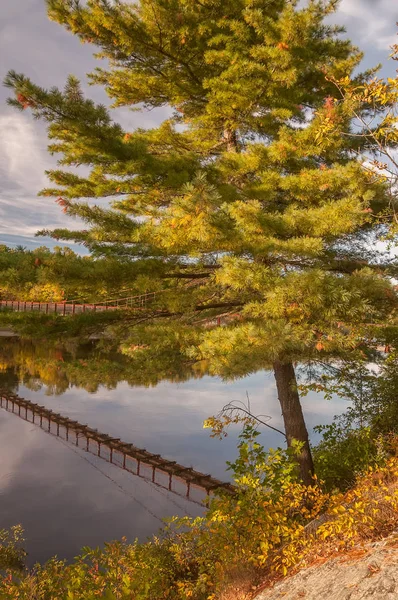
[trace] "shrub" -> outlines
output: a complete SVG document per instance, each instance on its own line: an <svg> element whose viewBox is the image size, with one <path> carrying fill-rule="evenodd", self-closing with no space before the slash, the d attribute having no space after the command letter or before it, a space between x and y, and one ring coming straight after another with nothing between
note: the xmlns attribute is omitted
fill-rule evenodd
<svg viewBox="0 0 398 600"><path fill-rule="evenodd" d="M365 472L369 467L381 463L384 456L382 438L376 438L369 427L354 428L341 421L335 420L331 425L318 426L313 429L322 434L322 439L318 445L313 448L313 455L315 468L317 475L324 483L326 489L331 490L336 489L345 490L352 486L359 475Z"/></svg>
<svg viewBox="0 0 398 600"><path fill-rule="evenodd" d="M22 546L23 540L23 530L21 526L14 526L9 531L4 529L0 530L0 571L9 570L19 570L23 568L26 555L25 551Z"/></svg>

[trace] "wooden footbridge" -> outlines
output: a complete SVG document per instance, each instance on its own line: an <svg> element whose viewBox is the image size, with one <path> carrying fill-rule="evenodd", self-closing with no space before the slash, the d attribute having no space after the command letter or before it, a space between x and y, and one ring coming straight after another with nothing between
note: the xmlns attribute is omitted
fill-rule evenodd
<svg viewBox="0 0 398 600"><path fill-rule="evenodd" d="M8 310L20 312L38 312L47 314L70 315L80 314L88 312L101 312L110 310L127 309L134 309L145 308L154 302L157 296L161 292L149 292L144 294L119 298L114 298L94 303L82 303L77 301L47 302L39 302L20 300L0 300L0 310Z"/></svg>
<svg viewBox="0 0 398 600"><path fill-rule="evenodd" d="M98 312L121 310L144 310L155 304L155 310L160 313L164 314L163 310L156 307L156 302L163 292L167 292L169 290L164 290L157 292L148 292L144 294L111 299L95 303L80 303L76 301L50 302L39 302L20 300L0 300L0 311L4 310L20 312L31 312L60 315L62 316ZM227 313L223 313L213 317L207 317L204 319L195 320L195 324L199 324L206 327L217 326L227 323L240 316L236 314L231 314L230 309ZM201 309L206 309L205 304Z"/></svg>
<svg viewBox="0 0 398 600"><path fill-rule="evenodd" d="M8 391L0 390L0 407L26 421L36 425L46 432L88 452L134 475L198 504L208 503L211 494L218 490L223 490L232 495L235 489L232 484L223 482L211 476L169 460L116 438L110 436L90 427L56 413L47 408L20 397Z"/></svg>

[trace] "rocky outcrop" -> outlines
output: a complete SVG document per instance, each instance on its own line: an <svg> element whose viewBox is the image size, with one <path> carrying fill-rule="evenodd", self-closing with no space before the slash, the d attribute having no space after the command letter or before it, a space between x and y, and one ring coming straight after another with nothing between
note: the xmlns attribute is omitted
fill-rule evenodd
<svg viewBox="0 0 398 600"><path fill-rule="evenodd" d="M398 600L398 532L380 541L357 547L352 550L323 562L319 560L309 567L301 570L295 574L276 583L271 587L265 589L257 595L255 600L363 600L367 599L378 600Z"/></svg>

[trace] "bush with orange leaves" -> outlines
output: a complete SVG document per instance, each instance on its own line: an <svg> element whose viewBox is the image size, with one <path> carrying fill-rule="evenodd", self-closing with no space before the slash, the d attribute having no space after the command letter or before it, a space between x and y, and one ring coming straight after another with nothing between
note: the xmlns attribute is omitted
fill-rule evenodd
<svg viewBox="0 0 398 600"><path fill-rule="evenodd" d="M382 537L390 533L398 526L398 459L394 456L386 461L385 465L376 469L371 467L365 475L359 478L355 486L344 494L337 494L331 497L331 502L327 514L328 520L318 527L315 538L323 540L328 539L333 540L333 547L346 547L360 541Z"/></svg>

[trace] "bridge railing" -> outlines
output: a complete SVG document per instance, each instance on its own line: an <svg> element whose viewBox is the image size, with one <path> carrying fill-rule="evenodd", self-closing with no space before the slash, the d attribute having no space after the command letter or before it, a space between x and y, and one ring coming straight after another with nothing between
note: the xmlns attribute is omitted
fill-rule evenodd
<svg viewBox="0 0 398 600"><path fill-rule="evenodd" d="M61 315L74 314L81 314L87 312L101 312L111 310L134 308L144 308L151 304L157 296L157 292L149 292L144 294L120 298L109 299L95 303L81 303L72 301L52 302L41 302L14 300L0 300L0 310L5 309L21 312L38 312L48 314L57 314Z"/></svg>
<svg viewBox="0 0 398 600"><path fill-rule="evenodd" d="M96 304L97 307L115 306L118 308L126 308L145 307L152 303L156 298L159 292L148 292L138 295L133 296L121 297L105 300Z"/></svg>
<svg viewBox="0 0 398 600"><path fill-rule="evenodd" d="M18 312L36 312L48 314L57 314L61 315L74 314L81 314L87 312L100 312L108 310L115 310L119 307L115 305L109 305L89 303L83 304L63 302L37 302L10 300L0 300L0 310L10 310Z"/></svg>

